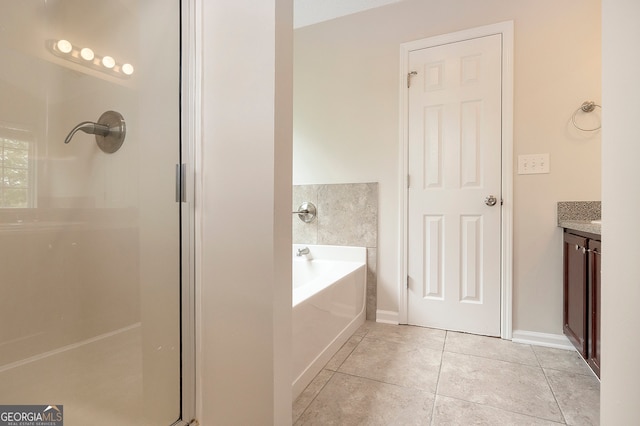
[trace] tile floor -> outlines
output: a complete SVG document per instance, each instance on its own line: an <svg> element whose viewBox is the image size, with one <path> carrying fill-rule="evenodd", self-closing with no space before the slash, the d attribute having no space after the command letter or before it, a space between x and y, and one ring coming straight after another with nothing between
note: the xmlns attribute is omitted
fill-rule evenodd
<svg viewBox="0 0 640 426"><path fill-rule="evenodd" d="M576 352L514 343L500 339L419 327L386 325L368 321L347 342L296 400L293 406L293 421L295 425L547 425L599 425L599 382Z"/></svg>

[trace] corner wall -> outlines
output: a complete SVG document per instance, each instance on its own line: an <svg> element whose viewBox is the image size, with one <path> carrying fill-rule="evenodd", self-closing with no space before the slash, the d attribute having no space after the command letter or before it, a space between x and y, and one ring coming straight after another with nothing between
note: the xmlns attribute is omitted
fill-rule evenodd
<svg viewBox="0 0 640 426"><path fill-rule="evenodd" d="M640 16L640 3L634 0L603 0L602 8L603 36L603 145L602 153L603 183L603 218L602 289L601 404L601 425L624 425L637 424L640 417L640 388L637 383L640 378L640 365L637 359L640 352L640 311L637 306L640 295L640 269L637 262L640 256L638 213L640 209L640 192L637 187L640 177L640 171L636 160L640 154L640 146L638 142L638 120L640 108L635 98L640 89L636 71L640 65L640 53L634 46L640 38L640 28L637 21Z"/></svg>
<svg viewBox="0 0 640 426"><path fill-rule="evenodd" d="M196 213L200 219L199 226L199 346L198 350L199 384L198 419L202 425L232 424L245 425L291 424L291 213L289 209L291 201L292 31L292 5L290 0L201 1L203 30L202 51L202 158L196 178L201 186L196 199Z"/></svg>
<svg viewBox="0 0 640 426"><path fill-rule="evenodd" d="M400 165L399 117L399 45L405 42L513 19L515 32L514 103L514 170L519 154L550 153L551 174L543 175L514 175L514 329L562 335L562 233L556 223L556 202L561 201L600 199L600 133L580 133L571 126L571 114L586 100L600 101L600 0L582 0L518 2L502 0L406 0L402 2L295 30L294 38L294 184L357 182L379 182L378 310L398 312L399 265L398 261Z"/></svg>

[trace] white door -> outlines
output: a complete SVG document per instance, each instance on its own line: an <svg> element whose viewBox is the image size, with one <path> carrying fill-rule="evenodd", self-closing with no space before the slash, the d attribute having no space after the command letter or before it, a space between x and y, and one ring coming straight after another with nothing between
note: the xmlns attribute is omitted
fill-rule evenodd
<svg viewBox="0 0 640 426"><path fill-rule="evenodd" d="M408 208L408 297L407 312L409 324L495 336L500 336L501 206L501 84L502 35L496 34L409 52L409 69L412 73L408 97L409 171ZM486 198L495 197L495 206Z"/></svg>

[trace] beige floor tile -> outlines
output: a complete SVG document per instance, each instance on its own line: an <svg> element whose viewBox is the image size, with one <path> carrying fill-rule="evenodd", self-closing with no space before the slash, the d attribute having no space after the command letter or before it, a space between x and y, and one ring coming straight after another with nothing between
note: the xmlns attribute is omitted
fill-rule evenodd
<svg viewBox="0 0 640 426"><path fill-rule="evenodd" d="M432 426L442 426L479 425L494 426L498 425L521 426L550 426L562 424L503 410L493 407L441 396L436 397Z"/></svg>
<svg viewBox="0 0 640 426"><path fill-rule="evenodd" d="M442 353L441 351L428 348L415 343L399 343L365 337L351 354L344 362L338 371L349 374L372 379L387 383L423 390L435 393Z"/></svg>
<svg viewBox="0 0 640 426"><path fill-rule="evenodd" d="M377 324L375 321L367 320L354 332L352 336L358 336L363 337L368 333L370 329L376 326Z"/></svg>
<svg viewBox="0 0 640 426"><path fill-rule="evenodd" d="M447 333L444 350L446 351L478 356L511 362L534 366L539 366L538 361L530 345L513 343L510 341L497 338L449 331Z"/></svg>
<svg viewBox="0 0 640 426"><path fill-rule="evenodd" d="M468 355L444 352L438 388L438 394L494 407L505 410L558 422L563 422L562 415L541 368Z"/></svg>
<svg viewBox="0 0 640 426"><path fill-rule="evenodd" d="M416 425L430 425L434 396L430 393L383 383L359 377L336 373L295 424L300 425Z"/></svg>
<svg viewBox="0 0 640 426"><path fill-rule="evenodd" d="M367 321L326 365L337 372L324 370L294 404L294 421L300 416L296 424L339 425L390 425L431 424L435 426L448 425L546 425L563 424L574 425L597 425L599 416L599 382L576 352L549 348L516 344L492 338L411 326L396 326ZM433 424L430 420L435 388L438 394L433 413Z"/></svg>
<svg viewBox="0 0 640 426"><path fill-rule="evenodd" d="M599 425L600 400L600 384L597 378L593 376L565 372L557 370L545 369L545 372L568 425L582 426L595 425Z"/></svg>
<svg viewBox="0 0 640 426"><path fill-rule="evenodd" d="M331 378L335 372L323 369L311 382L296 399L293 405L293 422L297 421L309 405Z"/></svg>
<svg viewBox="0 0 640 426"><path fill-rule="evenodd" d="M443 350L446 333L444 330L435 329L403 325L392 325L386 324L374 323L370 327L366 335L367 338L372 338L397 343L410 343L438 350Z"/></svg>
<svg viewBox="0 0 640 426"><path fill-rule="evenodd" d="M539 346L534 346L533 349L537 357L540 364L543 368L559 370L570 372L578 374L589 375L593 374L590 369L578 353L574 350L567 350L551 348Z"/></svg>
<svg viewBox="0 0 640 426"><path fill-rule="evenodd" d="M328 362L325 367L325 369L336 371L342 364L362 340L362 336L358 336L352 335L349 339Z"/></svg>

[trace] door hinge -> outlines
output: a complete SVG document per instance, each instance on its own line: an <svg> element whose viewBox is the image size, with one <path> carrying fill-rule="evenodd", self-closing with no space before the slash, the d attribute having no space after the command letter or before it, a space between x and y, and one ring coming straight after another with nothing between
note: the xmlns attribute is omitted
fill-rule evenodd
<svg viewBox="0 0 640 426"><path fill-rule="evenodd" d="M407 276L406 283L406 288L409 289L409 276Z"/></svg>
<svg viewBox="0 0 640 426"><path fill-rule="evenodd" d="M410 176L408 173L407 178L407 189L411 188L410 187Z"/></svg>
<svg viewBox="0 0 640 426"><path fill-rule="evenodd" d="M418 74L417 71L412 71L408 73L407 74L407 88L410 88L410 85L411 77L416 75Z"/></svg>
<svg viewBox="0 0 640 426"><path fill-rule="evenodd" d="M176 164L176 202L181 202L186 203L186 175L187 165L184 163L180 164Z"/></svg>

